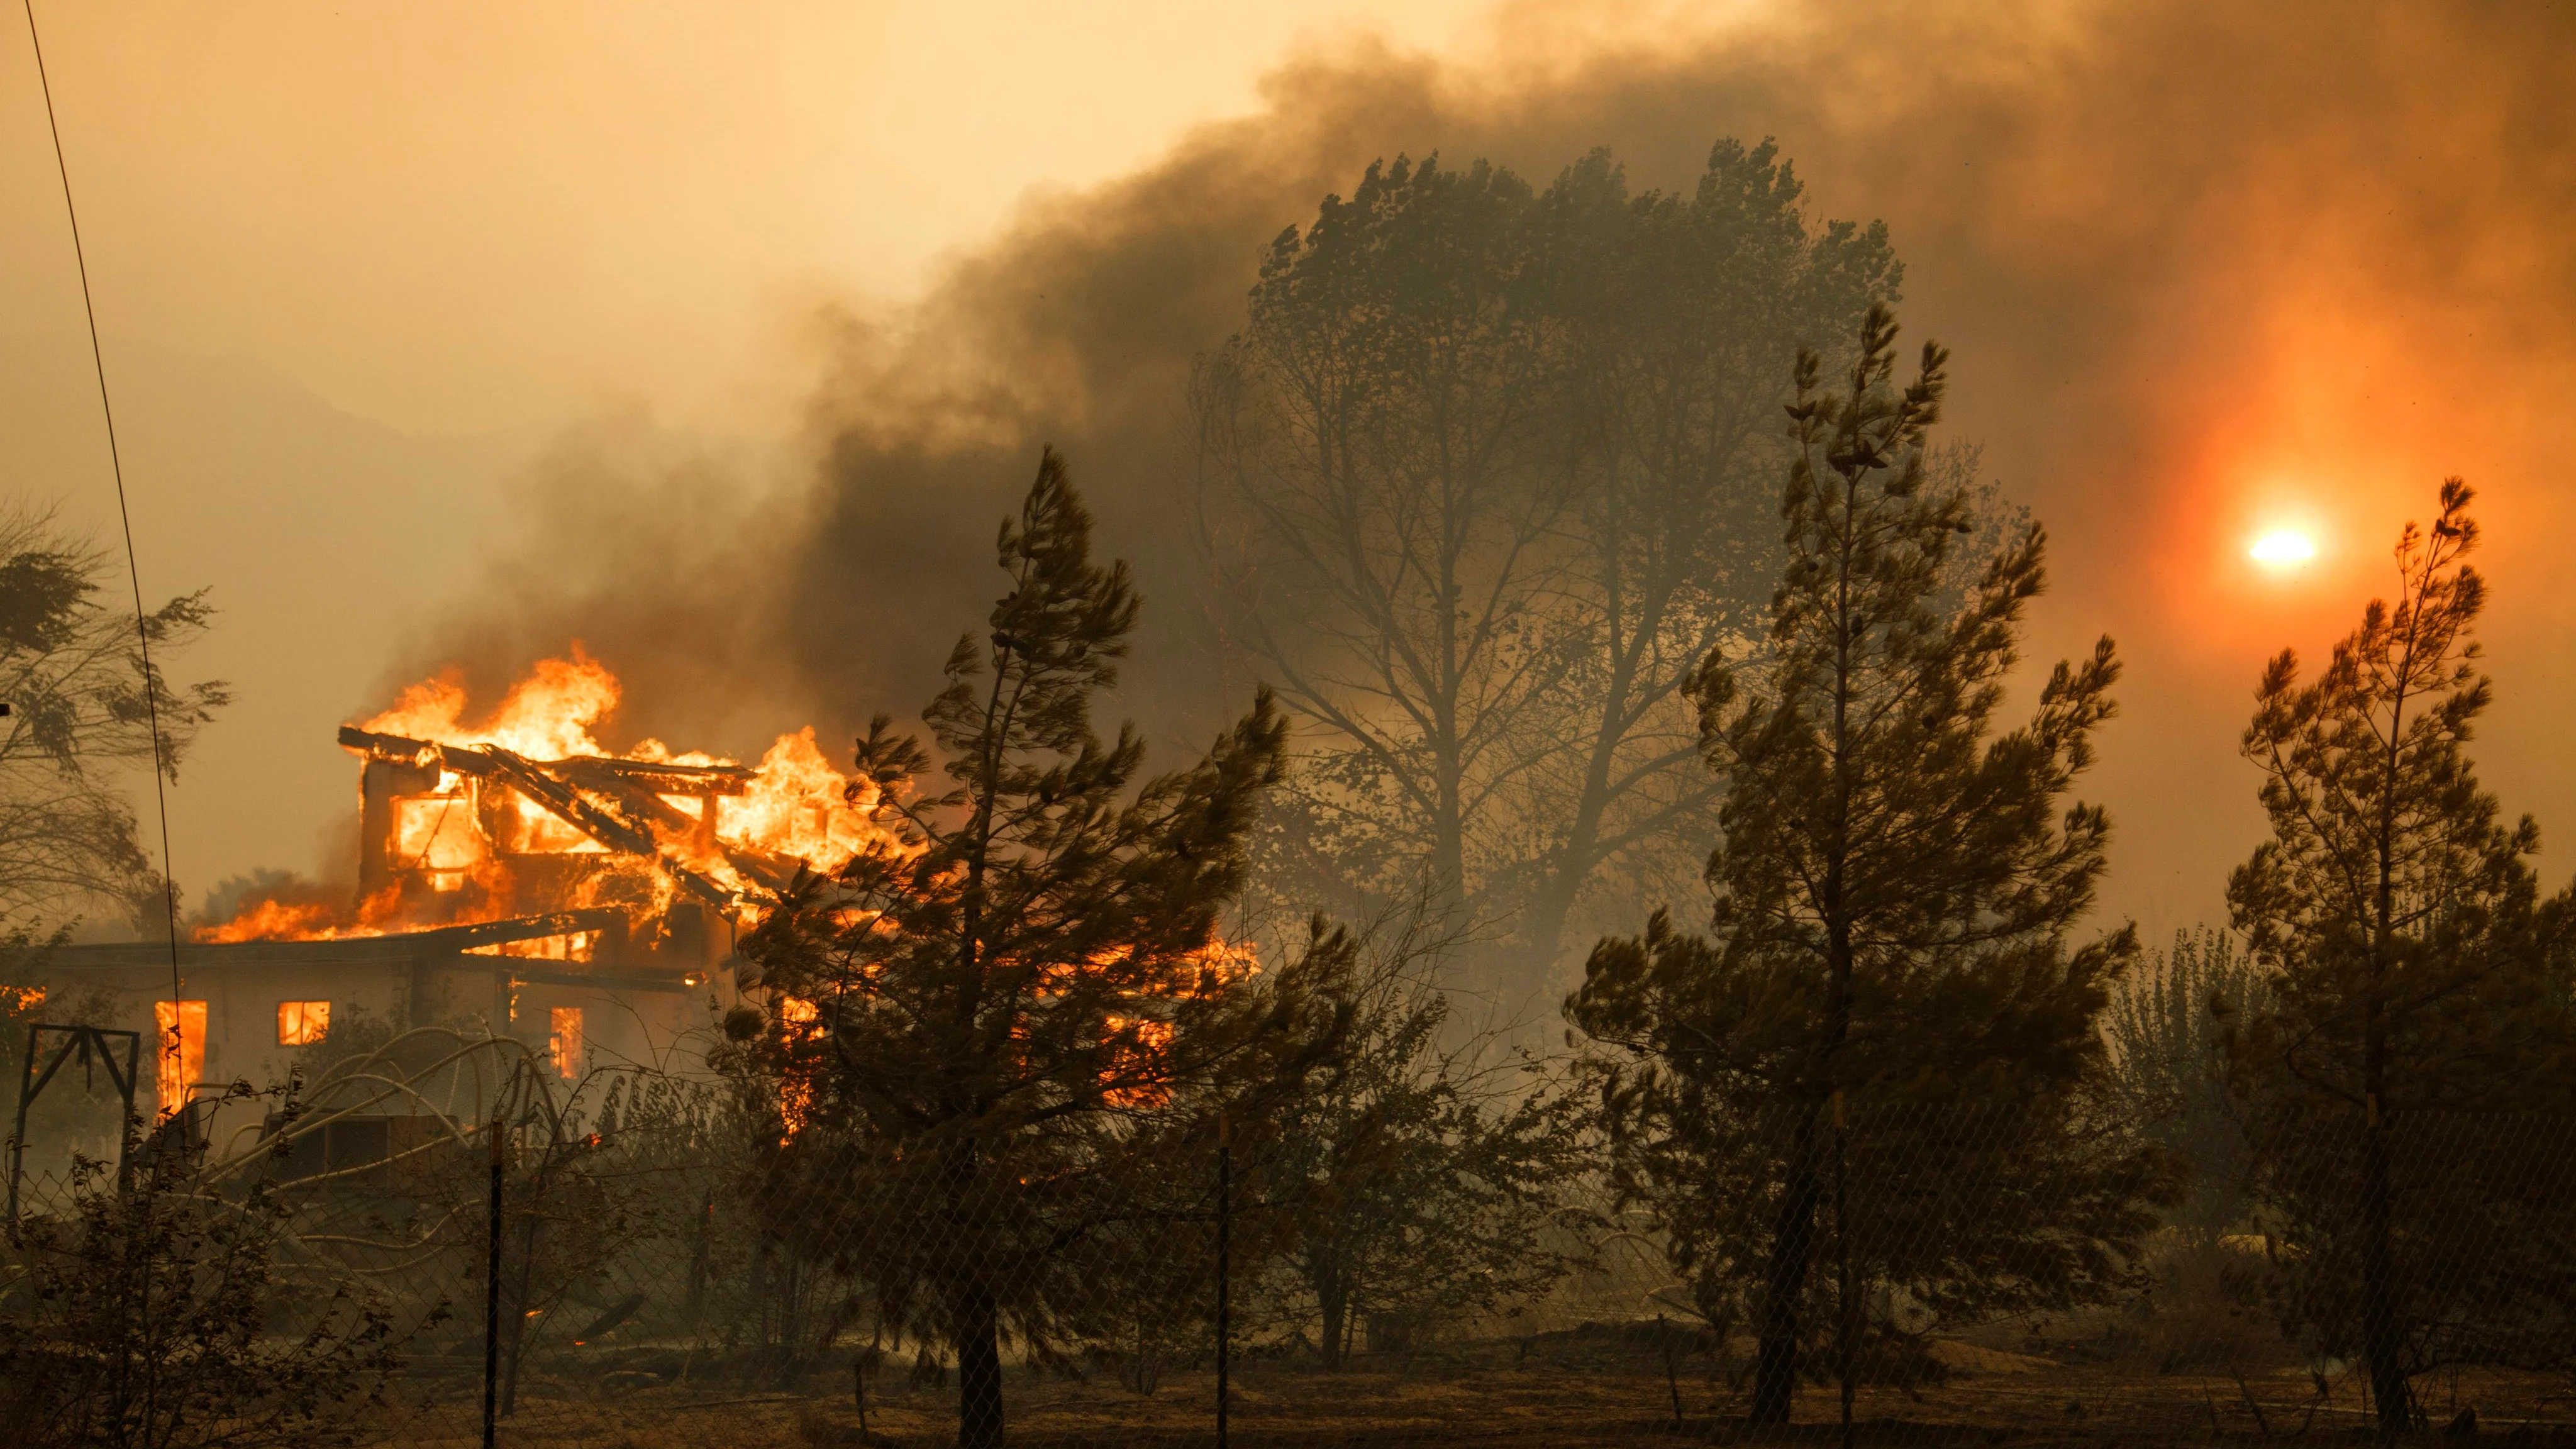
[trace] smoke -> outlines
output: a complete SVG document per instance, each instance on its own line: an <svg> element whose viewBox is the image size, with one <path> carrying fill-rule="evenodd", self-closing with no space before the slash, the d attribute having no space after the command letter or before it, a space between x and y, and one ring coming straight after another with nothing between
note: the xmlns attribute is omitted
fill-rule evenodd
<svg viewBox="0 0 2576 1449"><path fill-rule="evenodd" d="M2488 629L2502 692L2483 760L2510 807L2566 815L2576 794L2547 767L2572 628L2550 573L2568 509L2549 426L2576 385L2576 107L2576 15L2538 0L2467 7L2201 4L1824 5L1697 35L1568 33L1540 11L1504 13L1496 58L1464 65L1364 44L1300 56L1271 75L1260 114L1193 131L1155 163L1109 186L1032 201L1003 233L953 261L924 299L897 314L831 316L811 421L812 470L746 516L716 464L583 439L552 470L532 543L501 566L512 580L430 635L422 658L489 660L497 673L576 636L631 680L632 726L686 742L747 733L749 711L787 711L844 736L879 709L907 715L935 691L937 660L995 593L991 531L1028 482L1042 441L1064 448L1101 521L1100 544L1137 564L1148 614L1123 701L1161 741L1196 742L1251 684L1213 649L1197 616L1183 387L1192 358L1237 327L1259 248L1382 155L1488 157L1542 183L1596 144L1612 148L1637 188L1688 185L1717 137L1778 137L1822 216L1888 220L1909 274L1906 326L1955 348L1952 436L1982 443L1989 468L2052 529L2054 589L2037 619L2033 655L2053 658L2110 631L2132 662L2120 722L2092 785L2123 832L2107 907L2159 931L2215 914L2222 875L2260 828L2234 744L2260 657L2288 643L2317 655L2383 583L2386 544L2452 471L2482 486L2499 607ZM2326 556L2293 588L2255 578L2238 540L2284 510L2321 534Z"/></svg>

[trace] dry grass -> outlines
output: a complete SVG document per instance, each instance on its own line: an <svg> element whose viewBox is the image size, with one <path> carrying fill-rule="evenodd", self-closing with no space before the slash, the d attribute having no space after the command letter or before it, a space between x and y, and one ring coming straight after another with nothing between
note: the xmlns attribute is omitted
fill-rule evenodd
<svg viewBox="0 0 2576 1449"><path fill-rule="evenodd" d="M1837 1443L1832 1390L1809 1387L1792 1428L1747 1437L1740 1428L1740 1356L1700 1345L1675 1361L1687 1422L1675 1425L1662 1354L1647 1327L1585 1329L1446 1347L1328 1375L1304 1363L1262 1359L1236 1374L1231 1440L1246 1449L1435 1444L1550 1446L1606 1443ZM2054 1337L2001 1328L1936 1345L1948 1381L1911 1390L1870 1386L1856 1396L1857 1442L1875 1446L2257 1444L2290 1439L2350 1443L2364 1423L2358 1380L2343 1372L2319 1380L2294 1362L2235 1372L2158 1372L2150 1344L2106 1321L2058 1327ZM621 1392L552 1378L533 1383L501 1440L515 1449L808 1449L867 1445L922 1449L954 1442L954 1389L907 1389L890 1373L873 1386L864 1440L845 1377L809 1395L761 1391L717 1378ZM1011 1443L1038 1449L1213 1444L1213 1374L1173 1372L1157 1394L1143 1397L1108 1383L1013 1372L1006 1384ZM2421 1388L2437 1426L2462 1405L2477 1407L2485 1440L2576 1449L2576 1405L2563 1381L2483 1371L2424 1381ZM476 1402L463 1393L389 1425L394 1443L426 1449L476 1444Z"/></svg>

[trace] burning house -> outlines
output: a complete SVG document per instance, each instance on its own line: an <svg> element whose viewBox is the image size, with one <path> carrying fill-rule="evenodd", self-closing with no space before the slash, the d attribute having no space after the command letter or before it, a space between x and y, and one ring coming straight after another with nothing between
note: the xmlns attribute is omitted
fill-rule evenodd
<svg viewBox="0 0 2576 1449"><path fill-rule="evenodd" d="M206 1083L278 1080L300 1052L358 1016L401 1030L440 1024L519 1039L567 1079L602 1061L657 1061L731 995L734 943L804 870L829 870L848 860L876 830L806 730L781 737L756 765L670 750L650 739L619 754L602 749L588 731L618 700L615 677L578 652L538 666L481 725L464 725L465 692L452 678L417 684L387 713L338 731L357 768L359 837L354 889L269 892L189 931L178 947L181 993L172 999L169 946L159 942L73 946L59 952L53 975L66 991L109 991L140 1024L147 1010L177 1053L158 1078L165 1113Z"/></svg>

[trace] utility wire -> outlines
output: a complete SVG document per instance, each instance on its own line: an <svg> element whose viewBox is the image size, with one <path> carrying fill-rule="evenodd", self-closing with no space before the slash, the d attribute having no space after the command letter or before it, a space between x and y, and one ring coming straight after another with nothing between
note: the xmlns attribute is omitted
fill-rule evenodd
<svg viewBox="0 0 2576 1449"><path fill-rule="evenodd" d="M165 1056L174 1053L183 1026L178 1014L182 991L177 912L174 890L165 773L167 761L158 712L159 679L150 660L150 618L145 612L119 448L83 246L63 147L32 0L23 0L74 247L98 390L105 423L136 620L148 723L153 749L152 769L163 866L161 883L171 978L172 1027L163 1049Z"/></svg>

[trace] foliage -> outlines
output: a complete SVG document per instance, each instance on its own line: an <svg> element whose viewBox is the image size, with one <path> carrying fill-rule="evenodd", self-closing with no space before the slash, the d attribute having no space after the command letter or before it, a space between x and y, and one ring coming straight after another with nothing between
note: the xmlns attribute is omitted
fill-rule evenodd
<svg viewBox="0 0 2576 1449"><path fill-rule="evenodd" d="M2205 929L2177 933L2168 951L2151 953L2114 985L2104 1023L2111 1043L2113 1082L2122 1113L2190 1170L2189 1188L2176 1216L2179 1225L2201 1242L2236 1228L2248 1209L2247 1184L2252 1165L2247 1152L2244 1112L2228 1081L2231 1018L2265 1006L2265 983L2251 960L2227 935Z"/></svg>
<svg viewBox="0 0 2576 1449"><path fill-rule="evenodd" d="M885 1321L948 1340L959 1354L961 1443L984 1446L1001 1438L1000 1347L1005 1334L1046 1360L1089 1332L1075 1246L1135 1209L1130 1148L1158 1120L1283 1091L1329 1050L1347 1013L1336 1001L1348 939L1319 929L1301 955L1251 980L1216 939L1218 912L1242 887L1246 838L1263 791L1277 779L1285 726L1266 691L1197 765L1142 782L1143 747L1131 725L1106 745L1091 730L1091 699L1114 683L1138 609L1125 567L1090 562L1090 520L1051 450L1022 509L1001 527L996 552L1011 582L982 635L962 638L947 662L949 686L924 712L953 784L939 795L915 794L932 756L880 716L858 747L855 793L902 841L857 858L831 880L808 883L746 941L771 1010L734 1023L743 1066L767 1072L784 1091L771 1201L808 1253L872 1284Z"/></svg>
<svg viewBox="0 0 2576 1449"><path fill-rule="evenodd" d="M133 766L156 768L172 781L195 735L231 697L220 680L173 687L159 673L162 663L204 633L213 614L202 591L172 599L141 619L95 601L116 570L107 552L66 536L48 514L20 509L0 514L0 698L10 702L11 715L0 723L0 921L63 915L88 902L109 901L134 913L147 931L167 931L166 890L138 841L136 820L117 773ZM155 659L147 671L142 652L147 639Z"/></svg>
<svg viewBox="0 0 2576 1449"><path fill-rule="evenodd" d="M1709 838L1715 787L1698 771L1686 680L1718 642L1750 633L1776 554L1760 521L1780 452L1766 424L1800 337L1844 331L1900 278L1882 227L1807 224L1798 179L1771 145L1717 144L1692 195L1634 194L1606 151L1587 156L1542 191L1491 165L1372 164L1349 199L1327 198L1311 226L1282 233L1265 257L1243 330L1193 378L1208 543L1227 589L1228 630L1277 677L1288 707L1311 726L1268 844L1272 889L1369 915L1431 883L1464 922L1510 937L1503 984L1536 987L1586 893L1677 885Z"/></svg>
<svg viewBox="0 0 2576 1449"><path fill-rule="evenodd" d="M275 1188L259 1184L236 1202L206 1191L196 1181L197 1157L173 1131L135 1148L135 1182L119 1185L107 1164L84 1161L69 1215L28 1220L0 1310L0 1405L16 1442L37 1449L57 1446L305 1445L354 1441L401 1362L394 1318L385 1306L346 1279L319 1293L283 1273L277 1258L291 1214Z"/></svg>
<svg viewBox="0 0 2576 1449"><path fill-rule="evenodd" d="M2146 1206L2169 1192L2167 1167L2110 1112L2098 1023L2109 980L2134 948L2127 929L2070 952L2065 938L2091 904L2109 825L2098 807L2058 804L2086 765L2118 671L2107 638L2084 664L2056 667L2026 728L1991 736L2024 607L2042 585L2043 536L2034 525L1989 559L1955 615L1933 613L1953 540L1973 527L1961 489L1925 487L1924 436L1939 413L1945 353L1927 344L1916 380L1893 387L1893 317L1871 309L1844 392L1820 392L1816 356L1801 355L1791 416L1796 453L1783 501L1790 558L1774 601L1768 650L1750 667L1713 656L1695 677L1707 762L1725 786L1724 841L1708 863L1716 900L1711 936L1686 933L1659 911L1642 937L1603 940L1567 1013L1605 1052L1599 1067L1620 1187L1655 1207L1712 1323L1753 1322L1760 1349L1750 1413L1756 1422L1783 1422L1819 1305L1820 1210L1842 1197L1834 1243L1851 1277L1836 1335L1848 1380L1862 1307L1906 1299L1928 1322L2100 1300L2124 1281L2124 1251L2154 1222Z"/></svg>
<svg viewBox="0 0 2576 1449"><path fill-rule="evenodd" d="M1266 1125L1253 1176L1267 1223L1261 1234L1284 1307L1300 1332L1313 1327L1325 1366L1340 1368L1362 1323L1415 1330L1463 1313L1494 1314L1535 1295L1582 1262L1586 1223L1567 1189L1592 1164L1582 1108L1573 1094L1552 1089L1542 1063L1500 1049L1499 1033L1488 1028L1451 1045L1453 1002L1432 985L1425 968L1438 949L1416 915L1406 927L1368 933L1352 1028L1333 1064Z"/></svg>
<svg viewBox="0 0 2576 1449"><path fill-rule="evenodd" d="M559 1100L547 1073L531 1068L519 1071L503 1094L498 1119L509 1124L505 1147L501 1262L500 1413L516 1414L519 1389L533 1355L578 1334L580 1324L614 1305L619 1287L614 1268L680 1229L688 1204L639 1167L630 1145L659 1146L644 1126L648 1118L686 1112L703 1089L648 1073L594 1070ZM632 1145L616 1130L621 1105L636 1128ZM479 1192L451 1193L451 1199L475 1204Z"/></svg>
<svg viewBox="0 0 2576 1449"><path fill-rule="evenodd" d="M2229 879L2231 916L2265 975L2268 996L2245 1016L2238 1050L2254 1114L2258 1199L2299 1253L2286 1313L2332 1352L2356 1352L2368 1365L2383 1434L2413 1425L2412 1376L2445 1361L2526 1358L2570 1341L2565 1307L2576 1261L2565 1192L2516 1141L2515 1113L2566 1114L2576 1103L2576 1040L2567 979L2551 946L2568 915L2565 897L2543 904L2530 864L2539 834L2529 816L2507 825L2464 750L2492 694L2472 634L2486 585L2464 558L2479 540L2468 486L2446 479L2430 530L2408 523L2396 543L2397 603L2373 599L2313 683L2300 684L2296 654L2286 650L2267 666L2242 748L2265 775L2261 796L2273 833Z"/></svg>

